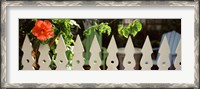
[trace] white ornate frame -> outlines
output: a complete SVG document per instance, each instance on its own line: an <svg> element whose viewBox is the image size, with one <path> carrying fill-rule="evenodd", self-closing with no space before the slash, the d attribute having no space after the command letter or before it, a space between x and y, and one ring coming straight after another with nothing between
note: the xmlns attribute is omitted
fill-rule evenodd
<svg viewBox="0 0 200 89"><path fill-rule="evenodd" d="M1 11L1 60L1 88L56 88L60 87L67 88L199 88L199 39L199 1L58 1L60 2L54 1L4 1L2 2ZM195 67L194 65L195 71L195 79L194 84L186 84L172 83L164 84L158 83L154 84L134 83L117 84L113 83L86 83L67 83L61 84L43 83L21 84L23 83L11 84L6 82L6 38L6 31L6 8L10 6L181 6L194 6L195 8L195 19L194 17L195 23L195 51Z"/></svg>

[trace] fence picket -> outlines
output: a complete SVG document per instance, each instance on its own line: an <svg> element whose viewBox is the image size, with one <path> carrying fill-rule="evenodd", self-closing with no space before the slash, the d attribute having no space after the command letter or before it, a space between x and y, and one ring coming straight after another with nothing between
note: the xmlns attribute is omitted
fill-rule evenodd
<svg viewBox="0 0 200 89"><path fill-rule="evenodd" d="M34 69L32 65L33 65L34 61L34 60L31 54L32 50L32 46L29 39L27 35L26 35L22 48L23 54L24 52L22 59L23 70L33 70Z"/></svg>
<svg viewBox="0 0 200 89"><path fill-rule="evenodd" d="M142 68L141 70L150 70L153 65L153 61L151 57L151 55L153 52L149 37L150 36L147 36L142 48L141 53L143 54L141 60L138 57L135 58L134 55L137 51L136 49L135 51L134 45L130 36L128 39L126 46L124 50L125 56L123 61L123 65L125 68L125 70L134 70L134 67L140 64ZM167 40L167 38L164 34L158 53L159 52L157 61L157 65L159 68L159 70L167 70L171 66L170 61L170 53L169 44ZM71 62L72 62L72 70L84 70L83 66L84 66L85 63L83 55L84 49L79 35L78 34L76 40L75 45L73 51L74 52L74 56ZM28 37L28 35L26 35L22 48L23 53L22 60L23 70L34 70L33 64L35 61L32 55L32 46L30 41ZM102 63L99 53L101 52L101 49L97 39L96 35L95 35L92 42L90 50L91 54L89 61L90 70L101 70L100 67ZM67 49L63 38L61 34L56 49L57 55L55 61L57 67L56 70L67 70L66 66L68 63L66 52ZM107 49L108 55L106 62L107 68L107 70L118 70L117 67L119 63L119 61L116 54L118 51L114 36L112 36L112 37L109 44ZM51 61L49 54L50 49L47 43L44 45L40 45L39 48L40 55L39 56L38 63L40 67L39 69L42 70L51 70L49 66ZM180 70L181 68L181 39L176 49L176 52L177 56L174 61L174 66L176 70ZM140 60L140 63L136 63L138 59L139 60Z"/></svg>
<svg viewBox="0 0 200 89"><path fill-rule="evenodd" d="M76 40L75 45L73 51L74 52L74 56L72 60L72 70L84 70L83 66L84 64L84 59L82 53L83 55L84 49L82 43L78 34Z"/></svg>
<svg viewBox="0 0 200 89"><path fill-rule="evenodd" d="M141 61L140 62L140 66L143 68L140 70L151 70L152 65L153 67L153 62L151 56L152 52L153 53L150 41L148 36L147 35L145 42L141 51L143 55Z"/></svg>
<svg viewBox="0 0 200 89"><path fill-rule="evenodd" d="M61 34L60 36L57 47L56 48L57 55L55 60L56 62L56 66L57 66L56 70L66 70L66 65L68 62L67 58L65 53L67 49L66 50L66 46L63 38Z"/></svg>
<svg viewBox="0 0 200 89"><path fill-rule="evenodd" d="M118 70L117 67L119 63L118 64L118 59L116 55L117 51L118 51L114 37L113 35L112 37L108 47L108 50L107 50L109 54L108 55L106 62L107 68L108 66L107 70Z"/></svg>
<svg viewBox="0 0 200 89"><path fill-rule="evenodd" d="M177 56L174 62L174 67L175 65L176 70L180 70L181 68L181 40L180 40L178 45L176 51Z"/></svg>
<svg viewBox="0 0 200 89"><path fill-rule="evenodd" d="M97 40L96 35L95 35L93 39L93 41L90 49L91 55L89 62L90 68L90 70L100 70L101 60L99 55L100 51L101 51L100 46Z"/></svg>
<svg viewBox="0 0 200 89"><path fill-rule="evenodd" d="M170 51L168 43L166 36L164 36L164 38L162 42L161 46L159 50L159 53L160 55L157 61L157 64L159 68L159 70L168 70L168 69L170 66L170 60L169 55Z"/></svg>
<svg viewBox="0 0 200 89"><path fill-rule="evenodd" d="M123 61L123 65L125 68L125 70L133 70L136 64L136 62L134 56L133 56L135 52L135 49L132 42L131 37L129 37L125 48L125 57Z"/></svg>
<svg viewBox="0 0 200 89"><path fill-rule="evenodd" d="M39 58L38 63L40 67L40 70L51 70L49 66L51 61L50 57L49 56L49 48L48 44L44 44L46 45L40 45L39 50L40 54Z"/></svg>

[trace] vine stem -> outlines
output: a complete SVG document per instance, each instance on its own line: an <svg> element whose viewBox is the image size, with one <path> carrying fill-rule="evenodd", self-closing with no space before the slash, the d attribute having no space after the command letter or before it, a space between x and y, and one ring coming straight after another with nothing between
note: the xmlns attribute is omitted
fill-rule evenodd
<svg viewBox="0 0 200 89"><path fill-rule="evenodd" d="M55 41L55 39L61 34L59 33L55 36L54 37L49 44L50 49L51 47ZM54 26L55 28L59 30L55 25Z"/></svg>
<svg viewBox="0 0 200 89"><path fill-rule="evenodd" d="M59 33L55 36L54 37L49 44L49 47L51 47L55 41L55 39L61 34Z"/></svg>
<svg viewBox="0 0 200 89"><path fill-rule="evenodd" d="M39 46L34 46L33 48L32 55L35 61L33 65L33 66L35 69L36 70L40 69L39 68L38 62L39 52L38 53ZM37 45L37 41L35 41L36 43Z"/></svg>

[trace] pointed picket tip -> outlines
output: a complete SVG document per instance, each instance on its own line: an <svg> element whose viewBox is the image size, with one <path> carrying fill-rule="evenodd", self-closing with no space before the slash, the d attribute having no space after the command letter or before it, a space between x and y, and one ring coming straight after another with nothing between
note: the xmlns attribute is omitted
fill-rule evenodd
<svg viewBox="0 0 200 89"><path fill-rule="evenodd" d="M92 46L91 44L90 52L96 50L97 52L101 51L99 43L97 39L96 34L93 39Z"/></svg>
<svg viewBox="0 0 200 89"><path fill-rule="evenodd" d="M66 49L67 49L63 38L61 34L60 37L61 38L59 38L57 46L55 50L57 51L61 50L66 51Z"/></svg>
<svg viewBox="0 0 200 89"><path fill-rule="evenodd" d="M78 53L85 51L84 50L81 40L79 35L78 34L75 42L75 45L73 51L73 52Z"/></svg>
<svg viewBox="0 0 200 89"><path fill-rule="evenodd" d="M50 49L48 44L41 45L40 43L39 51L41 52L42 50L42 52L47 51L51 50Z"/></svg>
<svg viewBox="0 0 200 89"><path fill-rule="evenodd" d="M32 46L30 41L28 35L26 35L25 38L22 48L23 51L28 50L32 50Z"/></svg>
<svg viewBox="0 0 200 89"><path fill-rule="evenodd" d="M96 35L95 35L93 39L92 45L90 49L91 55L90 59L89 60L90 70L100 70L101 60L99 54L100 50L101 52L100 46L97 40Z"/></svg>
<svg viewBox="0 0 200 89"><path fill-rule="evenodd" d="M145 53L143 52L148 52L153 53L152 47L150 41L148 34L145 41L145 42L141 51L141 52Z"/></svg>
<svg viewBox="0 0 200 89"><path fill-rule="evenodd" d="M117 46L113 35L112 37L107 50L109 52L117 52L118 51Z"/></svg>
<svg viewBox="0 0 200 89"><path fill-rule="evenodd" d="M51 60L49 56L49 49L50 51L49 46L50 45L46 44L44 45L40 45L40 46L39 50L40 54L38 61L38 63L40 67L39 69L42 70L50 70L50 67L49 67Z"/></svg>
<svg viewBox="0 0 200 89"><path fill-rule="evenodd" d="M166 35L165 35L163 40L159 49L159 53L163 52L166 53L170 53L169 45L167 39Z"/></svg>
<svg viewBox="0 0 200 89"><path fill-rule="evenodd" d="M28 35L26 35L23 45L22 50L24 53L22 57L22 65L24 66L23 69L24 70L33 70L34 69L32 65L34 62L34 60L31 54L32 49L31 42L29 40Z"/></svg>
<svg viewBox="0 0 200 89"><path fill-rule="evenodd" d="M165 34L164 37L164 38L160 47L159 50L160 55L157 61L157 65L159 68L159 70L168 70L168 69L171 65L169 55L170 51L168 43L166 36Z"/></svg>
<svg viewBox="0 0 200 89"><path fill-rule="evenodd" d="M129 37L127 43L125 47L125 53L130 53L128 52L135 53L135 49L133 44L132 41L131 37Z"/></svg>
<svg viewBox="0 0 200 89"><path fill-rule="evenodd" d="M176 70L181 70L181 63L180 65L181 61L181 40L180 40L176 50L177 57L176 57L174 62L174 66Z"/></svg>

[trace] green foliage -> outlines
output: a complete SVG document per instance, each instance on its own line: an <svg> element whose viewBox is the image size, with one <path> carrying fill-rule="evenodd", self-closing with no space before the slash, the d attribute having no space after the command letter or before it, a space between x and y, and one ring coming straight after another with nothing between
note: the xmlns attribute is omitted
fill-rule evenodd
<svg viewBox="0 0 200 89"><path fill-rule="evenodd" d="M76 22L76 21L68 19L53 19L52 21L55 27L54 32L56 32L58 30L57 34L59 35L60 33L63 37L64 41L66 45L69 50L67 50L66 54L68 59L71 60L72 60L73 54L70 49L71 49L71 45L74 44L73 35L71 31L71 30L75 28L74 26L77 26L79 29L80 27ZM56 45L59 38L58 36L56 40L55 38L55 40Z"/></svg>
<svg viewBox="0 0 200 89"><path fill-rule="evenodd" d="M42 42L41 43L38 39L38 43L39 42L43 45L47 44L52 40L48 39L46 41Z"/></svg>
<svg viewBox="0 0 200 89"><path fill-rule="evenodd" d="M120 35L126 37L127 39L129 35L136 36L139 31L141 31L142 27L142 23L136 20L135 20L127 26L126 27L122 25L123 24L118 25L118 32Z"/></svg>
<svg viewBox="0 0 200 89"><path fill-rule="evenodd" d="M66 52L67 58L68 59L72 60L72 59L74 55L71 50L67 50Z"/></svg>
<svg viewBox="0 0 200 89"><path fill-rule="evenodd" d="M48 20L52 22L52 28L54 32L54 36L53 37L42 42L40 41L34 36L33 35L31 31L28 33L27 33L30 37L31 35L31 40L33 40L35 46L39 46L40 44L44 45L45 44L49 44L50 46L50 53L49 53L52 60L51 64L50 65L51 69L55 69L56 68L55 63L55 61L54 61L56 57L56 50L55 50L58 43L58 41L60 37L60 35L62 35L67 48L66 57L69 59L67 60L72 60L73 54L71 50L69 49L71 49L71 45L73 45L74 44L73 35L71 31L71 30L75 29L75 26L79 28L81 27L76 23L76 21L75 20L65 19L50 19L52 20ZM32 19L33 22L35 22L38 20L36 19Z"/></svg>
<svg viewBox="0 0 200 89"><path fill-rule="evenodd" d="M50 63L49 67L53 70L57 69L56 68L56 64L55 60L52 60Z"/></svg>
<svg viewBox="0 0 200 89"><path fill-rule="evenodd" d="M109 27L108 23L99 23L101 24L96 24L92 26L91 26L87 29L84 31L84 35L87 36L91 35L91 32L96 31L101 35L107 33L107 35L110 35L112 30L110 26Z"/></svg>
<svg viewBox="0 0 200 89"><path fill-rule="evenodd" d="M29 36L31 42L34 43L33 46L34 51L37 51L39 47L40 44L44 45L45 44L49 44L50 48L50 50L49 54L52 60L50 65L51 69L56 69L55 61L57 53L56 50L55 50L58 43L59 38L60 40L60 35L62 35L67 48L66 55L67 59L71 61L73 57L74 56L72 50L71 52L71 47L74 43L73 37L72 30L77 28L81 29L81 27L77 24L75 20L65 19L48 19L52 24L52 28L54 32L54 33L53 37L42 42L39 40L32 34L31 29L34 27L35 23L38 19L31 19L27 20L19 20L21 21L19 25L20 26L19 28L21 35L22 33L24 38L26 34ZM99 33L96 35L102 36L102 34L105 34L110 35L112 30L110 26L107 24L111 24L110 23L104 22L100 22L100 20L97 20L95 24L84 30L83 34L86 36L89 36L94 33L92 32ZM134 36L142 29L142 25L139 21L135 20L127 26L122 25L118 25L118 33L123 36L127 38L128 38L129 35L133 35ZM26 24L32 24L27 26L26 25ZM37 55L36 53L35 55Z"/></svg>
<svg viewBox="0 0 200 89"><path fill-rule="evenodd" d="M36 19L32 19L32 21L36 22L38 20Z"/></svg>
<svg viewBox="0 0 200 89"><path fill-rule="evenodd" d="M80 27L76 22L76 21L68 19L53 19L52 21L56 28L60 30L58 34L62 34L63 37L66 45L69 46L73 44L74 44L73 35L71 31L73 28L74 30L74 26L77 26L79 29Z"/></svg>

